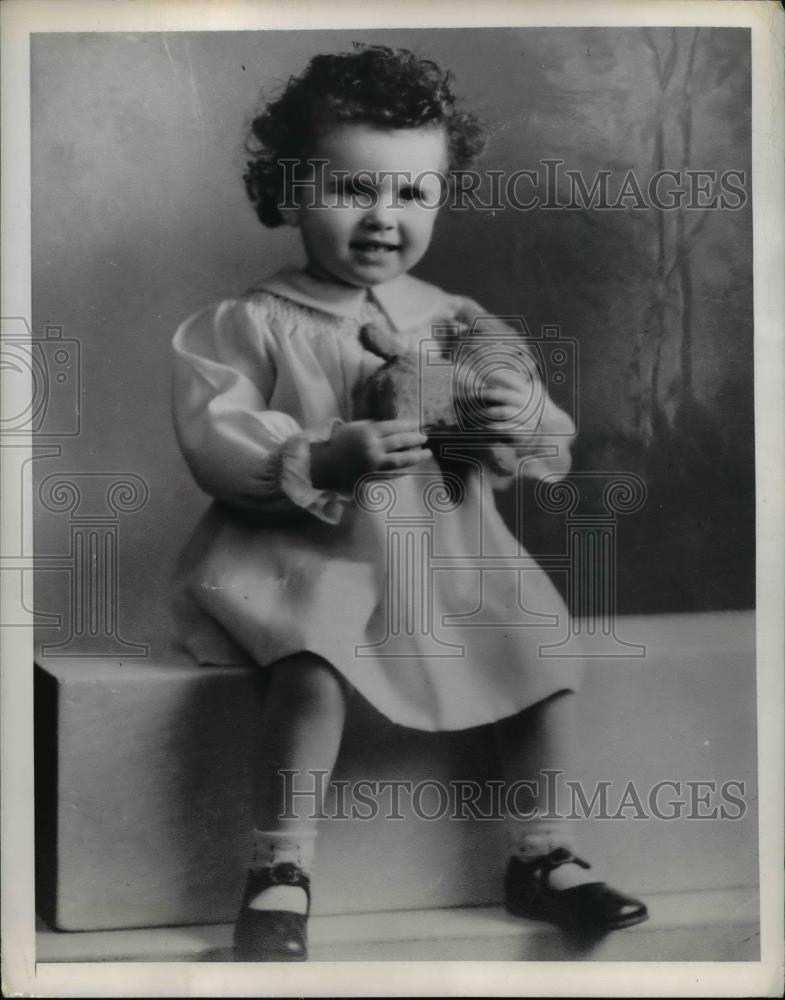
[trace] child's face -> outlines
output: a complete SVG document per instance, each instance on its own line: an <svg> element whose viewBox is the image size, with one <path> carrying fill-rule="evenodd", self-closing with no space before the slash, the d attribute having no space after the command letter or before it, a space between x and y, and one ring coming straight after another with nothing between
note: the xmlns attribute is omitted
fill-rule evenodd
<svg viewBox="0 0 785 1000"><path fill-rule="evenodd" d="M319 274L353 286L366 287L385 282L409 270L423 257L430 243L447 162L446 133L440 127L384 130L358 123L336 126L317 140L312 157L328 161L322 172L314 173L319 196L315 198L312 190L295 192L294 199L298 209L283 213L288 223L299 226L311 269Z"/></svg>

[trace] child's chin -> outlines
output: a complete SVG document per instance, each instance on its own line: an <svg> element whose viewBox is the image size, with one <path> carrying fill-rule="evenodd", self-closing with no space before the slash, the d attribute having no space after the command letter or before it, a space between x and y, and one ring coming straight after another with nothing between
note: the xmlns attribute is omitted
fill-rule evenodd
<svg viewBox="0 0 785 1000"><path fill-rule="evenodd" d="M365 288L387 282L405 271L402 260L388 261L384 264L364 264L360 262L342 262L329 267L318 265L313 269L327 277L331 277L342 284L357 287Z"/></svg>
<svg viewBox="0 0 785 1000"><path fill-rule="evenodd" d="M353 275L340 279L347 284L359 288L368 288L390 279L386 276L378 275L373 276L363 275Z"/></svg>
<svg viewBox="0 0 785 1000"><path fill-rule="evenodd" d="M389 281L401 273L401 268L397 267L392 267L388 268L375 268L353 272L352 276L346 278L347 281L360 287L369 287Z"/></svg>

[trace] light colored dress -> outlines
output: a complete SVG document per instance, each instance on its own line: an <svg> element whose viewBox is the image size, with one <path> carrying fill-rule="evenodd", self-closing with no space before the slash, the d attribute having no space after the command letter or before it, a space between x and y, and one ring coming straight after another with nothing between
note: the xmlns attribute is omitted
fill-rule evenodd
<svg viewBox="0 0 785 1000"><path fill-rule="evenodd" d="M254 661L263 667L296 652L310 651L327 659L355 689L394 723L425 730L455 730L491 722L510 715L558 691L578 687L582 660L552 654L569 629L567 608L546 573L530 559L503 522L492 497L495 482L475 456L460 475L429 457L408 476L368 478L351 496L314 488L309 475L310 443L328 439L336 422L351 420L353 387L382 361L361 346L358 335L363 322L382 324L412 344L430 335L431 324L449 320L467 306L481 312L477 304L404 274L369 291L323 281L290 269L270 277L248 294L204 309L182 324L174 337L174 419L180 447L198 484L215 499L183 552L175 573L174 610L180 640L203 665ZM539 427L549 440L561 439L560 458L523 463L523 475L541 477L555 469L562 475L574 430L571 420L546 397Z"/></svg>

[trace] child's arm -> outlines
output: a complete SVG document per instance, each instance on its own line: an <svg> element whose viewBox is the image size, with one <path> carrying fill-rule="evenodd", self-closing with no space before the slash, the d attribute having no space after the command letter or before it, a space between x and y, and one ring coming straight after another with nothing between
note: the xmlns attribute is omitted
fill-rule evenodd
<svg viewBox="0 0 785 1000"><path fill-rule="evenodd" d="M341 519L343 503L351 497L356 479L369 472L404 473L430 454L422 448L426 440L414 421L362 422L346 423L337 418L319 429L304 429L289 413L269 408L278 375L269 349L272 337L260 316L250 317L248 303L227 301L199 313L181 325L174 338L173 414L178 440L195 480L207 493L224 502L272 516L303 511L332 524Z"/></svg>
<svg viewBox="0 0 785 1000"><path fill-rule="evenodd" d="M223 502L269 514L284 514L302 510L333 524L341 518L343 498L334 491L315 488L310 479L310 451L312 442L330 439L331 425L307 433L290 414L268 407L276 383L276 370L258 317L249 316L249 304L241 300L224 302L201 312L181 325L174 338L173 415L178 441L194 478L204 491Z"/></svg>
<svg viewBox="0 0 785 1000"><path fill-rule="evenodd" d="M367 474L379 472L388 476L403 475L431 454L424 446L428 437L421 432L418 419L399 419L383 421L359 420L336 427L329 441L311 444L311 481L319 488L336 490L344 494L351 493L357 481Z"/></svg>

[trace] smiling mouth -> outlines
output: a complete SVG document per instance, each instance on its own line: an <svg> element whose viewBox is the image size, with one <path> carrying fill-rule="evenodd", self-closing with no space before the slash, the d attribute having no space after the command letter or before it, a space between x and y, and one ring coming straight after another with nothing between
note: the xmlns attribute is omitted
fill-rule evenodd
<svg viewBox="0 0 785 1000"><path fill-rule="evenodd" d="M351 241L350 248L364 253L377 254L383 254L395 252L400 250L400 245L387 243L375 240L364 240L360 241Z"/></svg>

